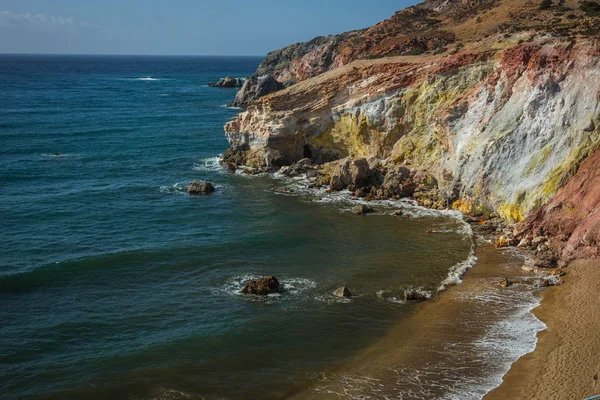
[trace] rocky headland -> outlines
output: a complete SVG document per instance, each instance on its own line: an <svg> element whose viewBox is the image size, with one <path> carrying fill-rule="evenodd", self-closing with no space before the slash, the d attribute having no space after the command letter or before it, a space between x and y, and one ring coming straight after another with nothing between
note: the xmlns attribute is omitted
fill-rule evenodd
<svg viewBox="0 0 600 400"><path fill-rule="evenodd" d="M349 189L362 198L413 197L424 207L453 208L477 217L497 215L509 224L518 223L515 237L549 235L558 255L571 259L579 255L594 255L597 221L591 213L600 201L600 192L593 190L592 179L597 173L600 142L600 19L587 2L571 1L544 6L536 1L428 1L397 13L391 18L368 29L297 44L270 54L257 70L258 78L247 79L245 87L256 81L270 81L269 86L280 87L273 93L261 92L244 100L245 110L225 126L230 146L225 158L228 163L247 166L259 171L273 171L307 158L312 163L310 176L316 185L330 185L331 190ZM582 198L573 206L566 203L576 194ZM249 91L240 90L238 99Z"/></svg>
<svg viewBox="0 0 600 400"><path fill-rule="evenodd" d="M367 199L412 198L424 207L458 210L483 231L500 235L497 247L518 246L533 252L524 268L564 268L575 259L598 257L600 236L600 12L600 2L580 0L426 0L370 28L312 40L272 52L244 84L233 104L245 109L224 128L230 146L223 159L228 165L243 166L254 172L277 172L290 176L305 174L313 186L322 186L331 191L349 190L356 196ZM561 269L542 285L562 284Z"/></svg>

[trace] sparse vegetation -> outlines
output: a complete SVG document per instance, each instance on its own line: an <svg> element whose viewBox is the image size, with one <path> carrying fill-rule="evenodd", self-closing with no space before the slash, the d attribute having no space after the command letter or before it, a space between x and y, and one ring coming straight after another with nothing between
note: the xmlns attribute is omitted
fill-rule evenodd
<svg viewBox="0 0 600 400"><path fill-rule="evenodd" d="M588 16L600 16L600 4L594 1L593 1L585 0L587 1L582 1L580 7L581 11L585 12Z"/></svg>
<svg viewBox="0 0 600 400"><path fill-rule="evenodd" d="M425 50L419 47L413 49L405 51L405 52L401 54L404 56L414 56L423 54L425 51Z"/></svg>
<svg viewBox="0 0 600 400"><path fill-rule="evenodd" d="M553 5L553 4L552 0L542 0L539 7L540 10L545 10L550 9Z"/></svg>

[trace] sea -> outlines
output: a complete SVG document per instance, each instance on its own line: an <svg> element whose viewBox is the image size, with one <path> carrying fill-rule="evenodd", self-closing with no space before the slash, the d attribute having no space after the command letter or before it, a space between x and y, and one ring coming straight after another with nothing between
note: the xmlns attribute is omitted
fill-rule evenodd
<svg viewBox="0 0 600 400"><path fill-rule="evenodd" d="M535 347L537 332L545 328L530 312L539 302L539 294L523 286L501 289L495 282L507 274L519 274L519 255L500 251L476 236L458 213L426 210L409 201L382 201L372 204L377 213L358 217L350 211L357 203L349 194L307 188L304 178L230 173L220 166L218 157L228 148L222 126L241 110L226 107L237 91L207 86L225 76L242 77L252 75L261 57L189 57L0 55L0 399L480 399L498 384L512 363ZM239 294L246 281L274 274L282 284L281 293L264 297ZM193 180L209 180L217 187L213 195L189 196L185 188ZM404 291L413 288L430 297L425 303L404 302ZM331 293L344 284L355 296L340 300Z"/></svg>

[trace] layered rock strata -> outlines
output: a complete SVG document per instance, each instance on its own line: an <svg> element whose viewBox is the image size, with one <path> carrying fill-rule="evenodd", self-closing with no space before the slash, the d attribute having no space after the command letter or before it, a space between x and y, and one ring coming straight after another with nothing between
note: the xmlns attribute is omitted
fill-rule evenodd
<svg viewBox="0 0 600 400"><path fill-rule="evenodd" d="M228 162L246 165L259 171L276 170L308 158L314 166L309 168L314 185L329 185L331 190L348 189L360 197L413 197L425 206L457 209L470 215L498 215L508 223L521 223L509 245L541 235L552 236L548 249L565 258L579 254L596 255L598 195L593 188L600 159L600 70L599 17L588 13L577 1L562 2L542 11L535 2L464 0L429 1L396 14L393 18L364 31L351 32L337 37L335 56L324 57L332 63L317 63L318 68L307 68L307 54L321 50L334 39L318 38L305 48L296 46L287 56L270 54L257 72L293 84L286 88L246 100L247 109L227 124L225 130L231 146L225 157ZM427 54L383 57L393 53L380 51L381 45L361 47L368 32L384 32L390 43L424 30L429 30L433 38L448 38L443 52L427 47ZM460 19L443 16L462 9ZM354 39L352 48L338 41ZM341 51L351 55L340 61Z"/></svg>

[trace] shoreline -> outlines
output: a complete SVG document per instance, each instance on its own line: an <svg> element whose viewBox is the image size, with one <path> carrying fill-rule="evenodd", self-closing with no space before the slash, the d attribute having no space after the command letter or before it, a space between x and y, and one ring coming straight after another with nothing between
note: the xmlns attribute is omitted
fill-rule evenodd
<svg viewBox="0 0 600 400"><path fill-rule="evenodd" d="M504 264L505 272L515 275L521 273L522 260L527 253L520 250L516 252L496 249L493 244L498 235L475 232L472 223L467 222L468 216L455 210L437 210L411 204L415 199L411 199L401 206L411 206L439 216L451 216L456 218L459 213L462 221L469 231L468 235L472 241L471 255L462 264L470 264L464 268L457 269L458 264L450 268L448 278L438 287L438 293L450 291L448 299L429 300L418 306L419 310L429 310L417 312L419 316L410 317L405 322L417 320L419 325L424 325L422 314L440 315L441 309L445 309L459 315L465 305L456 308L456 291L463 294L475 288L480 294L489 295L490 286L496 286L501 273L493 268ZM392 345L400 335L422 331L418 336L427 335L425 328L418 329L396 326L383 340L367 348L353 359L342 363L334 372L336 377L329 383L336 387L338 381L361 379L372 374L379 375L392 360L413 361L416 355L401 349L396 355L390 354L390 350L399 350ZM520 321L514 323L526 325L523 331L530 335L525 340L518 343L518 354L511 353L514 358L500 369L486 377L486 382L474 389L477 393L461 392L465 395L472 395L476 398L485 398L502 384L502 380L518 360L534 351L537 344L536 333L545 329L543 322L533 311L541 303L541 296L538 291L528 289L524 292L533 297L517 305L516 309L520 307L519 315L512 315ZM273 179L285 182L286 187L294 187L294 192L279 192L279 194L297 196L319 194L307 185L306 177L288 178L275 173L266 173ZM306 390L291 394L290 398L307 398L314 399L329 398L330 389L315 392L316 387L310 387ZM395 203L399 206L402 201L389 199L383 200L367 201L347 194L344 199L336 199L349 203L386 204L385 208L391 207L389 203ZM478 280L486 280L488 294L483 294L481 282L474 283ZM422 345L421 339L410 339L414 346ZM485 255L483 261L477 257L480 249ZM469 283L463 287L463 279L467 279ZM534 296L538 299L535 304L531 301ZM509 317L500 322L509 323ZM480 267L474 271L468 272L478 265ZM501 297L509 297L506 291ZM488 331L483 339L488 339ZM367 383L367 391L372 390ZM441 332L448 334L444 328ZM371 381L379 381L376 377ZM455 279L449 282L453 275ZM511 340L510 345L516 344ZM510 353L511 349L504 349ZM506 346L508 342L501 344ZM343 393L344 389L337 394ZM474 258L475 262L470 262ZM372 378L367 378L367 382Z"/></svg>
<svg viewBox="0 0 600 400"><path fill-rule="evenodd" d="M339 398L360 398L364 396L376 398L395 398L398 393L418 395L424 398L457 398L473 400L480 399L492 391L501 383L502 377L514 362L525 354L530 353L535 345L535 333L541 330L543 324L530 311L539 301L539 294L524 288L502 289L496 283L503 272L510 271L517 272L520 268L519 255L498 250L488 243L479 243L477 252L480 259L477 265L465 275L463 283L449 288L438 299L421 303L411 315L400 321L383 337L348 360L343 360L337 368L322 375L321 381L285 398L315 400Z"/></svg>
<svg viewBox="0 0 600 400"><path fill-rule="evenodd" d="M489 383L485 392L470 393L473 397L488 400L512 398L543 399L553 398L560 399L570 398L574 391L567 385L561 384L561 389L557 388L557 378L579 383L572 385L581 391L580 399L600 394L600 384L597 379L600 372L600 352L600 300L593 302L593 283L600 283L600 261L587 261L587 263L597 265L598 274L597 279L585 281L586 286L582 285L578 270L585 261L579 259L567 270L568 276L566 280L570 285L549 288L533 295L538 296L538 304L532 305L525 313L545 327L537 327L535 332L528 332L534 339L529 348L520 350L517 358L505 366L504 372L491 374L488 378L497 380L495 384ZM598 308L595 329L598 333L595 338L589 334L583 339L585 346L571 345L575 350L579 349L582 354L574 358L578 360L587 360L588 367L583 374L578 365L565 373L563 366L569 365L570 351L562 352L551 360L550 355L560 342L559 336L564 336L578 324L572 320L577 313L569 309L561 311L560 306L573 288L576 293L582 291L590 291L579 300L586 303L577 307L579 311L589 310L594 307ZM377 344L378 349L370 348L357 357L360 361L352 360L342 366L342 374L359 372L368 376L377 370L381 373L381 366L392 358L400 360L408 355L394 356L387 354L390 349L389 345ZM499 234L487 234L480 232L471 231L469 236L478 244L473 243L473 250L481 247L482 241L488 243L486 253L491 251L501 258L525 257L528 252L520 250L516 253L506 254L502 250L494 249L493 243ZM266 173L277 180L283 179L287 186L293 186L296 190L291 193L279 193L289 195L316 195L314 189L310 189L306 183L306 177L288 178L276 173ZM443 292L460 284L471 268L480 264L477 255L473 255L478 262L460 271L457 282L448 286L442 285L437 291ZM314 392L314 387L307 390L294 394L290 398L309 398L313 399L328 398L323 392ZM389 199L367 200L350 196L343 200L353 203L380 204L401 202ZM416 205L416 209L428 210L440 216L457 213L455 210L438 210ZM440 300L424 302L419 308L432 309ZM570 329L565 330L559 326L562 319L557 314L564 316ZM464 224L471 230L474 224L467 222L468 215L461 213ZM582 375L590 375L588 381L593 383L586 389ZM516 278L520 270L520 264L511 270ZM410 198L403 206L413 206L414 199ZM349 379L338 372L338 379ZM486 273L488 280L490 276L489 264ZM482 271L470 273L477 277ZM552 364L550 369L546 365L549 360ZM407 331L396 326L394 330ZM572 287L575 282L579 282L577 288ZM586 327L584 331L589 332L591 327ZM530 328L537 324L530 322ZM594 349L594 344L598 344L598 349ZM446 298L443 303L451 302ZM365 364L374 364L366 368ZM388 336L384 341L390 341ZM567 334L572 337L573 332Z"/></svg>
<svg viewBox="0 0 600 400"><path fill-rule="evenodd" d="M600 297L597 292L600 282L600 260L579 259L571 263L567 269L566 284L544 292L540 306L533 310L534 315L547 325L546 329L538 333L538 342L534 351L522 357L513 364L500 385L485 396L483 400L498 400L510 398L545 399L584 399L600 394Z"/></svg>

